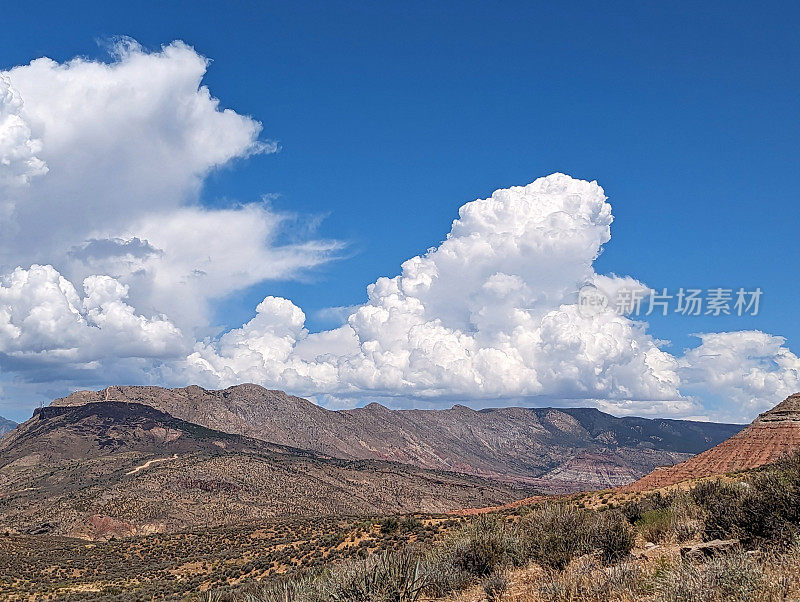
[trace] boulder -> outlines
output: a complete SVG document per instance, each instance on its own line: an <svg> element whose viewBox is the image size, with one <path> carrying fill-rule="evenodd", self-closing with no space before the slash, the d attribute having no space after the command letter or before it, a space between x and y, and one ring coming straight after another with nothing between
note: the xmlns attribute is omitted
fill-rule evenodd
<svg viewBox="0 0 800 602"><path fill-rule="evenodd" d="M735 539L725 540L717 540L681 547L680 552L682 557L691 560L699 560L731 552L740 548L740 541Z"/></svg>

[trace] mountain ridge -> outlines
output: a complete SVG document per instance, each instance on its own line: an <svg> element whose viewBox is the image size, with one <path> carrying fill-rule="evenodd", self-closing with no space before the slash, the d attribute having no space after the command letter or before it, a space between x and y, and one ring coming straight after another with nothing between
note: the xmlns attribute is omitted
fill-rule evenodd
<svg viewBox="0 0 800 602"><path fill-rule="evenodd" d="M346 459L374 459L394 461L427 469L444 470L534 486L544 491L563 492L620 485L631 482L661 465L673 465L723 440L740 430L743 426L631 417L617 418L592 408L490 408L476 411L460 404L444 410L391 410L375 402L360 408L330 411L302 398L248 383L214 391L194 385L176 389L119 386L97 391L82 391L53 401L52 406L78 405L109 400L143 403L195 424Z"/></svg>
<svg viewBox="0 0 800 602"><path fill-rule="evenodd" d="M13 532L46 533L92 538L179 530L197 526L228 524L274 517L423 512L441 513L477 503L490 504L531 495L531 489L511 487L475 477L374 460L344 460L211 429L175 418L148 405L110 401L72 406L44 407L0 442L0 527Z"/></svg>

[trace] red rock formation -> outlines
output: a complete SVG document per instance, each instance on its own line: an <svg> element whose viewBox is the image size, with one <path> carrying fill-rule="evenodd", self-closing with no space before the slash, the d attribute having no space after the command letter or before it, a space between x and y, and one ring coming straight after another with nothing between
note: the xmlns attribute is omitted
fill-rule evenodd
<svg viewBox="0 0 800 602"><path fill-rule="evenodd" d="M718 445L685 461L670 467L659 468L631 484L617 489L623 492L639 492L665 487L689 480L756 468L774 462L783 455L800 448L800 392L790 396L771 410L762 414L750 425L739 433Z"/></svg>

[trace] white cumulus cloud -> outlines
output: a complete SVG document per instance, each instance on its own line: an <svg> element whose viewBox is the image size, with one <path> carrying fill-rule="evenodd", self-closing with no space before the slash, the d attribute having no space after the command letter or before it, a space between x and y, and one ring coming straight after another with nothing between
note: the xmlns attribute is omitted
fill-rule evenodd
<svg viewBox="0 0 800 602"><path fill-rule="evenodd" d="M177 41L151 53L129 39L115 44L110 62L78 58L62 63L44 57L0 73L0 277L5 282L0 301L0 361L14 360L13 366L24 378L20 357L33 367L37 361L93 362L97 372L112 380L118 372L108 369L114 358L180 358L195 335L214 332L210 319L212 301L267 279L294 277L298 272L329 260L340 245L333 241L284 241L280 232L292 215L275 212L262 202L214 208L202 207L197 203L203 180L214 169L256 153L273 152L277 145L260 139L261 123L222 106L201 81L210 62L188 45Z"/></svg>
<svg viewBox="0 0 800 602"><path fill-rule="evenodd" d="M31 178L47 173L47 167L42 159L37 156L42 147L40 140L33 137L30 126L22 115L23 103L18 91L13 87L8 76L0 72L0 196L0 202L5 201L3 189L7 187L25 185L29 183Z"/></svg>
<svg viewBox="0 0 800 602"><path fill-rule="evenodd" d="M697 335L702 342L699 346L686 352L680 359L680 370L685 386L697 391L701 395L719 398L725 414L735 420L746 420L770 408L789 395L800 391L800 359L786 347L784 338L759 331L735 331L737 332L705 333Z"/></svg>
<svg viewBox="0 0 800 602"><path fill-rule="evenodd" d="M407 397L450 400L458 397L491 399L545 396L564 399L651 400L681 400L676 359L661 349L641 325L609 309L596 315L582 315L576 304L579 286L596 280L608 288L637 284L635 280L595 275L592 264L610 237L611 209L600 186L557 173L524 187L497 190L491 197L463 205L445 240L437 247L404 263L399 276L382 278L368 287L368 302L352 311L346 325L333 331L308 334L302 311L286 299L266 298L253 321L215 341L200 344L187 362L198 378L218 384L252 380L312 395Z"/></svg>
<svg viewBox="0 0 800 602"><path fill-rule="evenodd" d="M34 265L29 269L18 268L0 282L0 353L18 360L37 360L78 364L93 361L109 356L113 358L136 357L165 357L178 355L185 347L181 332L164 316L140 316L125 301L129 288L109 276L90 276L84 280L82 294L51 266Z"/></svg>
<svg viewBox="0 0 800 602"><path fill-rule="evenodd" d="M70 246L96 232L113 230L127 225L144 214L179 207L195 198L204 176L214 167L265 148L257 139L262 126L253 119L219 107L219 103L201 83L208 62L186 44L174 43L152 54L129 42L117 45L118 57L110 63L77 58L63 64L44 57L1 74L16 93L0 101L28 126L31 149L49 168L48 176L34 179L10 197L15 207L5 226L6 235L0 242L4 260L24 264L62 255Z"/></svg>

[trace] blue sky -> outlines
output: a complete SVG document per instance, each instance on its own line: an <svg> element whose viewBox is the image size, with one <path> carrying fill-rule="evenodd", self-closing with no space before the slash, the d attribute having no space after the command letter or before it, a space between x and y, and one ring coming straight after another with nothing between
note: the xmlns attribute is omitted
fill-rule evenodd
<svg viewBox="0 0 800 602"><path fill-rule="evenodd" d="M231 329L247 321L264 295L286 296L305 311L311 331L336 325L316 313L326 307L363 304L366 284L397 274L403 261L441 242L463 203L556 172L600 182L613 208L612 238L595 264L596 272L630 275L654 288L760 287L765 291L758 317L673 317L650 320L650 332L658 339L670 339L674 355L698 344L690 333L755 329L788 338L788 346L797 352L800 328L793 315L800 288L792 270L799 256L794 240L800 227L797 199L800 74L800 40L795 29L800 10L794 3L643 3L639 2L546 4L525 2L281 3L269 2L81 3L78 7L48 2L4 7L4 34L0 39L0 70L46 55L61 63L77 55L107 61L107 40L125 34L151 50L181 39L212 61L203 81L223 105L263 123L262 139L278 140L281 152L235 160L207 178L200 197L203 205L218 208L270 196L273 209L300 214L300 225L281 234L288 240L303 235L306 222L320 219L314 236L347 243L338 260L307 270L301 277L258 282L216 303L213 321Z"/></svg>

